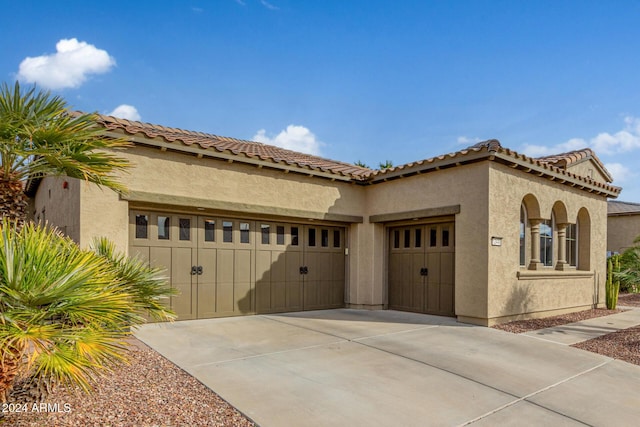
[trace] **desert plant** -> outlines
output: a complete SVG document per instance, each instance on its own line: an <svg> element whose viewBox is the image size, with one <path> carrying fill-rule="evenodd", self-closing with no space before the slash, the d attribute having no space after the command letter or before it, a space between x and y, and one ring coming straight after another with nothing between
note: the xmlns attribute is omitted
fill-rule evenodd
<svg viewBox="0 0 640 427"><path fill-rule="evenodd" d="M114 253L112 246L105 242L100 243L98 253L88 250L81 250L76 243L55 230L27 222L21 227L3 218L0 233L0 400L4 400L17 379L30 378L36 383L50 381L65 385L76 385L89 392L93 378L109 370L117 362L125 360L126 338L131 332L129 327L145 322L140 313L150 307L150 312L160 318L170 318L172 314L156 302L164 296L167 284L157 276L158 272Z"/></svg>
<svg viewBox="0 0 640 427"><path fill-rule="evenodd" d="M391 160L387 160L384 162L380 162L379 165L380 170L383 170L393 168L393 163Z"/></svg>
<svg viewBox="0 0 640 427"><path fill-rule="evenodd" d="M634 292L632 293L640 292L640 239L635 239L635 245L623 252L620 256L620 271L613 274L620 282L620 289L624 292Z"/></svg>
<svg viewBox="0 0 640 427"><path fill-rule="evenodd" d="M620 287L620 281L615 275L620 272L620 255L612 255L607 261L607 278L605 290L606 292L606 307L611 310L616 309Z"/></svg>
<svg viewBox="0 0 640 427"><path fill-rule="evenodd" d="M24 191L26 180L61 174L95 183L119 191L126 190L113 173L127 169L129 162L125 159L117 156L110 150L126 146L127 141L106 137L104 128L96 126L96 116L92 114L71 113L67 104L61 97L53 96L48 91L37 91L35 87L23 91L17 81L12 89L7 83L0 86L0 216L20 222L25 222L27 201Z"/></svg>

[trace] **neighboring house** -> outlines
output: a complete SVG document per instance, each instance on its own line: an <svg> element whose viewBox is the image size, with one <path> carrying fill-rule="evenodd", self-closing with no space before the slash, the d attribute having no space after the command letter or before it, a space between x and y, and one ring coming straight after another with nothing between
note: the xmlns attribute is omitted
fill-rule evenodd
<svg viewBox="0 0 640 427"><path fill-rule="evenodd" d="M116 137L126 136L135 145L122 153L136 166L123 179L131 191L124 197L91 184L63 178L47 178L30 186L35 218L56 225L83 246L88 246L94 236L108 236L122 249L167 268L172 285L182 292L170 302L182 319L347 307L367 309L395 309L457 317L462 322L484 325L580 310L604 304L607 198L617 196L620 191L593 152L589 149L538 159L520 155L492 139L460 151L383 170L372 170L253 142L102 116L100 124Z"/></svg>
<svg viewBox="0 0 640 427"><path fill-rule="evenodd" d="M621 253L634 245L634 240L640 236L640 203L636 203L617 201L608 201L608 221L607 244L607 254Z"/></svg>

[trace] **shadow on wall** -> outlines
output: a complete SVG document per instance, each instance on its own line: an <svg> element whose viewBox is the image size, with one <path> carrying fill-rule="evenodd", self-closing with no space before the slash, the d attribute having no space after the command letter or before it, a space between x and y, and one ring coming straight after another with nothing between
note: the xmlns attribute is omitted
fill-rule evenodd
<svg viewBox="0 0 640 427"><path fill-rule="evenodd" d="M242 314L262 314L344 307L345 303L346 271L347 258L345 254L347 243L348 223L342 227L295 223L283 223L267 221L256 221L256 249L252 267L256 273L255 283L235 305ZM334 201L328 212L333 213L341 198ZM283 241L279 241L278 227L284 227ZM262 234L263 226L269 226L268 238ZM310 242L312 232L314 236L315 245ZM296 229L294 242L294 228Z"/></svg>
<svg viewBox="0 0 640 427"><path fill-rule="evenodd" d="M511 292L506 301L504 310L498 317L517 315L523 315L529 313L532 305L532 301L528 285L524 286L518 285L511 288Z"/></svg>

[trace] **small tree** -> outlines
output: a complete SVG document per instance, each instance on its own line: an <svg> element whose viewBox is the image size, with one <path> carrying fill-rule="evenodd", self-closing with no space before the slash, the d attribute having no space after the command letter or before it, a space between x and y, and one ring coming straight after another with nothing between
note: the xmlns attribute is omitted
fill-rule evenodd
<svg viewBox="0 0 640 427"><path fill-rule="evenodd" d="M27 201L23 184L27 179L40 178L53 175L64 175L85 180L123 192L126 188L119 183L113 173L127 169L129 164L127 160L117 156L110 150L128 145L127 141L105 137L105 129L96 126L96 117L92 114L72 114L65 100L48 92L38 91L33 87L24 92L17 81L12 88L5 84L0 85L0 217L20 222L25 222Z"/></svg>
<svg viewBox="0 0 640 427"><path fill-rule="evenodd" d="M369 166L365 163L359 160L353 163L355 164L353 165L365 168L369 168Z"/></svg>
<svg viewBox="0 0 640 427"><path fill-rule="evenodd" d="M5 219L1 222L0 239L0 400L5 401L16 380L27 378L37 383L51 381L68 385L78 385L88 392L94 377L110 369L116 362L125 360L125 338L131 334L130 327L145 322L141 314L146 311L158 319L172 319L174 314L160 303L161 299L171 294L165 279L159 275L158 270L148 268L144 263L129 259L114 253L112 245L104 240L98 241L97 251L82 250L73 241L54 230L30 222L19 227Z"/></svg>
<svg viewBox="0 0 640 427"><path fill-rule="evenodd" d="M634 240L634 245L623 252L619 257L620 267L619 272L613 274L620 281L621 289L622 291L635 293L640 292L640 236Z"/></svg>

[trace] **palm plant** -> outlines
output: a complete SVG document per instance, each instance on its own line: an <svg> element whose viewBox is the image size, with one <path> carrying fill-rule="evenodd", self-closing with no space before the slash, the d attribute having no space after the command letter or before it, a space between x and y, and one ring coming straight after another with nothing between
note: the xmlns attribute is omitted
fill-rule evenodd
<svg viewBox="0 0 640 427"><path fill-rule="evenodd" d="M104 137L104 129L96 127L96 116L92 114L71 113L67 104L60 96L53 96L47 91L36 91L35 87L22 91L18 82L12 88L4 82L0 88L0 215L23 223L26 218L27 199L23 189L26 179L37 179L52 175L64 175L85 180L120 191L126 190L117 180L114 174L127 168L129 162L110 151L128 144L123 140Z"/></svg>
<svg viewBox="0 0 640 427"><path fill-rule="evenodd" d="M5 219L1 222L0 239L0 400L5 400L16 379L25 378L78 386L88 391L95 376L109 370L117 362L125 359L125 339L130 333L130 326L145 322L141 315L147 308L157 319L172 319L173 313L161 305L161 299L170 294L165 281L156 269L150 269L144 264L115 253L111 244L104 240L99 243L97 252L80 249L73 241L54 230L43 226L27 223L19 227Z"/></svg>
<svg viewBox="0 0 640 427"><path fill-rule="evenodd" d="M634 245L626 250L619 256L620 264L620 271L614 274L621 284L621 290L628 292L640 292L640 236L634 240Z"/></svg>
<svg viewBox="0 0 640 427"><path fill-rule="evenodd" d="M393 168L393 163L391 160L387 160L384 162L380 162L379 165L380 170L388 169Z"/></svg>

